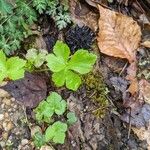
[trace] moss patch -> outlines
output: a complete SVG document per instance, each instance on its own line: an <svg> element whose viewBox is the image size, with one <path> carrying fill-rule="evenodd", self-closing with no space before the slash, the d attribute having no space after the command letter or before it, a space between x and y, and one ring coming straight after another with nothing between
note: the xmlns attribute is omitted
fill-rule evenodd
<svg viewBox="0 0 150 150"><path fill-rule="evenodd" d="M98 71L93 71L93 72L88 74L84 77L84 81L86 86L87 93L87 97L91 99L95 104L97 108L96 107L93 111L94 115L96 115L98 117L104 117L107 109L109 105L107 97L108 90L107 89L102 76Z"/></svg>

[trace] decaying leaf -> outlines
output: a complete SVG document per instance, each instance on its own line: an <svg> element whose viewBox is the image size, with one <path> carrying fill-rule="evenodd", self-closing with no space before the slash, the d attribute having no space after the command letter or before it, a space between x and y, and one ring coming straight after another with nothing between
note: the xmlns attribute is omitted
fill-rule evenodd
<svg viewBox="0 0 150 150"><path fill-rule="evenodd" d="M97 22L98 18L98 14L93 11L90 11L94 8L91 9L90 5L86 4L85 2L83 3L77 0L69 0L69 9L71 13L70 12L72 20L75 24L76 24L81 27L83 26L87 26L93 30L93 31L97 31L98 27L98 23Z"/></svg>
<svg viewBox="0 0 150 150"><path fill-rule="evenodd" d="M107 55L115 57L124 58L128 60L131 65L129 66L127 79L131 81L131 86L128 90L133 95L138 89L136 77L136 69L137 71L136 64L136 52L139 45L139 43L141 39L141 30L138 24L130 17L124 15L120 13L118 13L102 7L103 6L98 5L99 7L100 14L99 25L99 31L97 41L98 39L98 45L101 52Z"/></svg>
<svg viewBox="0 0 150 150"><path fill-rule="evenodd" d="M139 81L139 93L137 97L133 97L129 99L128 99L124 102L124 106L127 108L131 108L127 110L125 114L124 113L122 117L121 117L123 121L127 122L127 123L131 122L132 125L138 127L142 127L148 125L146 124L150 122L150 83L147 81L143 79Z"/></svg>
<svg viewBox="0 0 150 150"><path fill-rule="evenodd" d="M101 52L107 55L115 57L126 58L131 63L134 61L136 61L135 54L140 42L141 38L141 31L139 25L130 17L128 17L120 13L115 12L105 8L99 5L100 16L99 23L99 31L97 41L98 39L98 45L100 49Z"/></svg>
<svg viewBox="0 0 150 150"><path fill-rule="evenodd" d="M123 93L127 90L128 82L124 79L120 77L111 77L110 80L112 84L116 91L121 91Z"/></svg>
<svg viewBox="0 0 150 150"><path fill-rule="evenodd" d="M121 118L122 120L128 123L132 123L130 124L138 128L146 126L148 122L149 124L150 120L150 106L149 104L145 104L140 108L141 107L137 107L135 111L132 111L131 109L131 114L129 110L128 113L124 114L123 115Z"/></svg>
<svg viewBox="0 0 150 150"><path fill-rule="evenodd" d="M27 107L32 108L36 107L39 103L41 101L46 98L47 92L47 88L46 81L41 75L26 73L24 78L19 80L14 81L10 81L7 85L0 87L10 93L16 100Z"/></svg>

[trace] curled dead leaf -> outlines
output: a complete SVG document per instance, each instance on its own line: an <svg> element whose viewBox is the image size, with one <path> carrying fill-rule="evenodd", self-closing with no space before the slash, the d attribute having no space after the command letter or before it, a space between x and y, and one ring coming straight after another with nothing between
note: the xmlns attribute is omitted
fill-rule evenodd
<svg viewBox="0 0 150 150"><path fill-rule="evenodd" d="M136 60L135 54L140 42L141 38L141 30L139 26L136 21L135 21L130 17L124 15L120 13L118 13L102 7L103 6L98 5L100 13L99 26L99 31L97 41L98 39L98 45L100 49L101 52L107 55L115 57L124 58L128 59L128 60L130 63Z"/></svg>

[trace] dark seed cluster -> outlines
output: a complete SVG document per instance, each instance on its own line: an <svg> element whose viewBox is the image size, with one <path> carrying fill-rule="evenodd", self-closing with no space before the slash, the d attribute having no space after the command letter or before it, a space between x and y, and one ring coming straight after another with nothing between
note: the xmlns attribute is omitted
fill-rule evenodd
<svg viewBox="0 0 150 150"><path fill-rule="evenodd" d="M90 49L93 42L95 38L95 34L94 33L90 28L86 26L80 27L77 25L76 26L68 30L65 36L65 40L68 45L70 48L73 54L76 50L83 48L84 49Z"/></svg>

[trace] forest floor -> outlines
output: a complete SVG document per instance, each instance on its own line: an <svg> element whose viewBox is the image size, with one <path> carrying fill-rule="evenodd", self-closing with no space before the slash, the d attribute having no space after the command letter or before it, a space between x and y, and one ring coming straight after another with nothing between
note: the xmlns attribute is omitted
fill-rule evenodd
<svg viewBox="0 0 150 150"><path fill-rule="evenodd" d="M72 31L74 27L70 26L59 32L52 19L46 15L42 15L37 23L32 28L36 35L28 37L22 44L22 49L16 54L22 55L31 47L39 49L46 49L52 53L52 48L57 40L64 40L69 45L71 39L80 40L83 38L87 40L93 37L93 43L90 51L94 51L98 57L97 61L92 72L84 75L82 79L84 82L78 90L74 92L65 88L56 88L52 82L47 79L52 75L45 73L26 74L25 79L18 82L2 83L0 91L0 149L5 150L36 150L32 137L35 132L36 128L44 129L44 125L39 126L35 120L35 115L32 108L24 106L34 103L35 96L39 97L45 94L41 92L45 87L44 83L46 83L47 93L55 91L61 95L67 102L68 106L68 110L75 113L78 119L76 123L70 127L67 133L67 137L64 144L49 145L40 149L43 150L126 150L150 150L150 72L150 3L147 7L146 2L136 1L131 3L128 1L122 1L114 3L109 3L105 1L97 1L87 0L80 2L73 0L69 4L72 20L76 25L76 31L77 37L73 37ZM86 31L84 27L80 30L82 25L90 27L85 35L80 33ZM21 97L22 91L26 89L27 97ZM29 88L27 85L27 80L29 80ZM40 25L41 31L37 30ZM79 44L84 45L81 40ZM30 88L34 89L31 93ZM36 89L40 94L36 93ZM39 86L41 89L38 91Z"/></svg>

